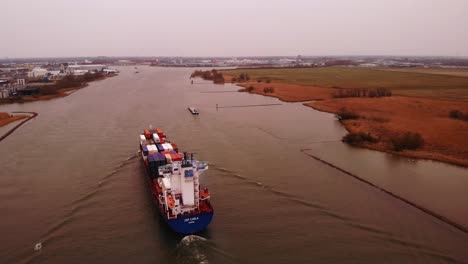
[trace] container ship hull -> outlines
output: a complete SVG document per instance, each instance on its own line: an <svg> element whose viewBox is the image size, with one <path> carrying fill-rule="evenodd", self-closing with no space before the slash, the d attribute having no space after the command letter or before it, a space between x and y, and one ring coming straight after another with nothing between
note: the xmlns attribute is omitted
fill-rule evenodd
<svg viewBox="0 0 468 264"><path fill-rule="evenodd" d="M199 175L208 168L207 164L187 158L184 153L184 158L176 151L163 148L167 143L154 148L156 153L148 150L150 144L144 145L141 140L140 144L141 154L146 173L145 177L151 189L153 201L158 208L161 216L168 226L175 232L181 234L192 234L197 233L205 229L210 223L213 217L213 209L209 201L210 195L207 188L200 188L199 183ZM187 189L187 181L189 184L189 189Z"/></svg>

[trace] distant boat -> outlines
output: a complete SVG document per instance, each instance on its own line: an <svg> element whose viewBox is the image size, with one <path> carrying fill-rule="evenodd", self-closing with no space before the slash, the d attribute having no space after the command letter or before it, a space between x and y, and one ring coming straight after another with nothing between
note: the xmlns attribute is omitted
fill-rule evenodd
<svg viewBox="0 0 468 264"><path fill-rule="evenodd" d="M188 107L188 110L194 115L198 115L199 113L198 109L194 107Z"/></svg>
<svg viewBox="0 0 468 264"><path fill-rule="evenodd" d="M139 73L139 71L135 71L135 75L137 73Z"/></svg>

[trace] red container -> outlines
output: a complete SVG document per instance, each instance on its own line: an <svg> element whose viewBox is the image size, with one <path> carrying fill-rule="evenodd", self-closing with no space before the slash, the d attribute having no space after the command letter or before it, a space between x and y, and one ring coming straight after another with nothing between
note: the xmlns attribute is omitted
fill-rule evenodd
<svg viewBox="0 0 468 264"><path fill-rule="evenodd" d="M144 135L146 139L150 139L151 138L151 134L149 130L144 130Z"/></svg>
<svg viewBox="0 0 468 264"><path fill-rule="evenodd" d="M171 156L172 161L182 161L182 154L178 153L174 154L170 154Z"/></svg>
<svg viewBox="0 0 468 264"><path fill-rule="evenodd" d="M175 151L178 152L180 152L178 150L178 146L174 143L170 143Z"/></svg>

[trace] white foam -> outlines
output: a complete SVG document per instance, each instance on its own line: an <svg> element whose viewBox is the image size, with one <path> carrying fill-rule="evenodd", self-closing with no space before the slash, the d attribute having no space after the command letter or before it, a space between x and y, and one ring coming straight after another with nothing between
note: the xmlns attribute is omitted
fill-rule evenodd
<svg viewBox="0 0 468 264"><path fill-rule="evenodd" d="M34 246L34 250L37 251L41 250L42 248L42 243L38 243Z"/></svg>

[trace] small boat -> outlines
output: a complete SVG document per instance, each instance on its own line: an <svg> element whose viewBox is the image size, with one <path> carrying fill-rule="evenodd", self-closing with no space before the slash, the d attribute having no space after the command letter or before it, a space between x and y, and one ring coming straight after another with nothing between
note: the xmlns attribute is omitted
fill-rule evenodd
<svg viewBox="0 0 468 264"><path fill-rule="evenodd" d="M199 113L198 109L194 107L188 107L188 110L194 115L198 115Z"/></svg>

